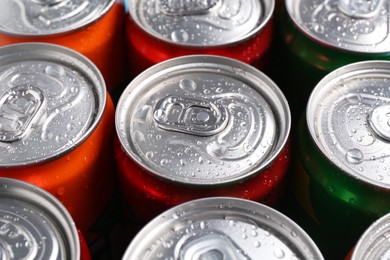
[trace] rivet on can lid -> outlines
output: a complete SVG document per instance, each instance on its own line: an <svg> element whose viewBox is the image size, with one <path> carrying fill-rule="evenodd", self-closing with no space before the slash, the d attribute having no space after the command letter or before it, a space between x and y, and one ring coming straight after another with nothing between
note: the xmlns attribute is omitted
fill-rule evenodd
<svg viewBox="0 0 390 260"><path fill-rule="evenodd" d="M390 105L383 105L375 108L371 113L369 117L369 124L375 133L379 136L387 141L390 141Z"/></svg>
<svg viewBox="0 0 390 260"><path fill-rule="evenodd" d="M370 18L374 17L378 15L381 9L384 4L385 0L371 0L367 1L357 0L339 0L339 5L340 10L348 16L356 18Z"/></svg>

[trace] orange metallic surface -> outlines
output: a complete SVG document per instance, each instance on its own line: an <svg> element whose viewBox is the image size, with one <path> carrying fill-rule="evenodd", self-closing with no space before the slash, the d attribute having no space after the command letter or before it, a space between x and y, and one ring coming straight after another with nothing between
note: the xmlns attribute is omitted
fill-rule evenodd
<svg viewBox="0 0 390 260"><path fill-rule="evenodd" d="M62 202L71 215L77 226L82 232L86 232L98 218L113 195L115 187L115 177L113 167L112 145L114 126L114 106L111 98L107 94L107 102L105 110L100 122L94 132L80 145L73 150L59 158L48 162L37 165L31 165L24 167L0 168L0 176L5 177L19 179L33 184L44 189L52 194Z"/></svg>
<svg viewBox="0 0 390 260"><path fill-rule="evenodd" d="M89 58L99 69L103 75L109 92L115 88L127 81L127 66L126 49L124 37L124 24L125 10L122 2L117 0L110 10L102 17L87 27L63 34L46 36L19 37L0 33L0 46L4 46L16 43L29 42L46 42L61 45L72 49L79 52Z"/></svg>

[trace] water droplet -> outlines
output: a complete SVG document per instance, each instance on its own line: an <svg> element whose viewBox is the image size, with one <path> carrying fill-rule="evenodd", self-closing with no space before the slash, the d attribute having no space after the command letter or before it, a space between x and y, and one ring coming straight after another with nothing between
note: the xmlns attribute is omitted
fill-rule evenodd
<svg viewBox="0 0 390 260"><path fill-rule="evenodd" d="M187 79L182 79L179 84L180 88L186 91L188 91L192 92L196 90L197 88L197 84L193 80Z"/></svg>
<svg viewBox="0 0 390 260"><path fill-rule="evenodd" d="M175 42L182 43L186 43L188 41L189 37L188 33L185 30L181 29L182 30L173 31L171 34L171 39Z"/></svg>
<svg viewBox="0 0 390 260"><path fill-rule="evenodd" d="M57 190L57 195L60 196L64 195L65 193L65 188L63 187L59 187Z"/></svg>
<svg viewBox="0 0 390 260"><path fill-rule="evenodd" d="M364 158L364 156L361 150L355 148L350 150L346 153L346 158L347 162L351 163L352 164L358 164L362 162Z"/></svg>
<svg viewBox="0 0 390 260"><path fill-rule="evenodd" d="M360 94L352 93L350 93L346 95L346 99L349 103L353 104L357 104L361 102L362 100L362 98Z"/></svg>
<svg viewBox="0 0 390 260"><path fill-rule="evenodd" d="M61 78L65 76L66 74L65 70L62 66L56 65L50 65L45 68L45 73L50 76L57 78Z"/></svg>
<svg viewBox="0 0 390 260"><path fill-rule="evenodd" d="M283 258L284 258L285 254L283 250L279 248L275 248L273 252L275 257L280 259Z"/></svg>
<svg viewBox="0 0 390 260"><path fill-rule="evenodd" d="M254 241L254 246L255 248L259 248L261 245L262 244L258 241Z"/></svg>
<svg viewBox="0 0 390 260"><path fill-rule="evenodd" d="M143 133L139 131L135 131L133 134L134 141L137 142L143 142L145 141L145 137Z"/></svg>

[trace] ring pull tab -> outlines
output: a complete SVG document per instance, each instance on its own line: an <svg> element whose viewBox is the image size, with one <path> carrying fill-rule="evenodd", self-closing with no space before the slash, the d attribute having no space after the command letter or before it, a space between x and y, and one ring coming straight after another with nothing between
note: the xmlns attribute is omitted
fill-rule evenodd
<svg viewBox="0 0 390 260"><path fill-rule="evenodd" d="M40 120L44 102L44 97L42 91L38 88L28 84L20 85L12 88L3 94L0 99L0 141L7 142L13 142L20 139L26 135L34 123Z"/></svg>
<svg viewBox="0 0 390 260"><path fill-rule="evenodd" d="M157 104L154 110L154 118L159 127L167 130L180 132L200 136L209 136L217 134L226 127L228 120L228 114L226 109L224 106L215 104L208 100L194 98L174 96L170 95L160 100Z"/></svg>
<svg viewBox="0 0 390 260"><path fill-rule="evenodd" d="M222 0L160 0L159 2L162 12L168 15L176 16L191 15L199 15L208 13L212 9Z"/></svg>
<svg viewBox="0 0 390 260"><path fill-rule="evenodd" d="M382 106L376 107L371 113L368 118L369 124L372 129L376 135L383 139L387 141L390 141L390 105L384 105Z"/></svg>
<svg viewBox="0 0 390 260"><path fill-rule="evenodd" d="M384 4L386 0L339 0L338 6L341 11L346 15L355 18L359 18L366 19L375 17L379 15L380 10Z"/></svg>

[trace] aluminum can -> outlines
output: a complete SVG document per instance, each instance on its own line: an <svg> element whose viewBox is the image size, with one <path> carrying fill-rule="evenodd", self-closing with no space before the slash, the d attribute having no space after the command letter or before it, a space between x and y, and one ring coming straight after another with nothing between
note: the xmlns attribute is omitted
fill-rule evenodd
<svg viewBox="0 0 390 260"><path fill-rule="evenodd" d="M288 145L290 128L290 114L287 102L281 91L270 78L255 68L245 63L225 57L208 55L195 55L176 58L160 63L142 73L130 83L123 93L117 105L115 122L118 137L115 150L115 159L122 187L122 191L136 218L149 220L168 208L196 198L214 196L230 196L260 201L269 205L276 205L283 193L290 157Z"/></svg>
<svg viewBox="0 0 390 260"><path fill-rule="evenodd" d="M0 46L24 42L44 42L61 45L77 51L83 54L96 64L103 75L109 92L128 81L127 71L126 48L124 33L124 25L125 13L123 4L121 0L9 0L0 2Z"/></svg>
<svg viewBox="0 0 390 260"><path fill-rule="evenodd" d="M311 94L306 111L306 116L300 123L297 133L297 153L298 157L294 180L294 189L297 200L314 222L318 224L321 235L329 242L322 247L317 243L325 256L326 251L338 254L343 258L365 229L374 221L389 212L390 206L390 130L389 125L390 91L389 75L390 71L390 61L365 61L350 64L342 67L329 74L320 81ZM340 251L336 252L335 247ZM337 241L333 240L337 236Z"/></svg>
<svg viewBox="0 0 390 260"><path fill-rule="evenodd" d="M389 213L377 220L372 224L369 227L363 234L358 241L358 242L354 249L353 249L351 257L348 256L346 259L355 260L365 260L384 259L388 259L390 254L390 248L388 239L390 230L390 213Z"/></svg>
<svg viewBox="0 0 390 260"><path fill-rule="evenodd" d="M298 117L304 110L311 92L318 82L326 75L337 68L355 62L367 60L389 60L390 54L389 20L390 16L390 6L388 1L368 1L362 2L358 0L332 0L328 1L318 0L285 0L285 10L282 10L277 26L280 33L281 46L280 51L282 57L280 63L279 75L275 77L277 83L285 93L291 104L292 113L297 113Z"/></svg>
<svg viewBox="0 0 390 260"><path fill-rule="evenodd" d="M115 177L113 169L112 142L114 131L114 107L106 90L103 78L95 65L85 57L70 49L61 46L44 43L21 43L0 48L0 176L18 179L31 183L50 192L63 203L80 229L84 232L96 221L115 190Z"/></svg>
<svg viewBox="0 0 390 260"><path fill-rule="evenodd" d="M151 221L141 230L130 244L123 256L122 260L141 259L157 259L161 257L165 259L281 259L323 259L321 253L313 241L297 224L281 213L265 205L247 200L228 197L216 197L212 198L206 198L190 201L168 210Z"/></svg>
<svg viewBox="0 0 390 260"><path fill-rule="evenodd" d="M32 259L41 260L50 259L91 260L88 248L69 213L63 205L51 194L36 186L26 182L10 178L0 178L0 237L1 245L0 256L4 259Z"/></svg>
<svg viewBox="0 0 390 260"><path fill-rule="evenodd" d="M275 0L222 1L218 0L204 1L161 1L139 0L127 0L129 10L129 14L126 20L126 36L129 53L129 64L131 72L134 76L151 66L168 59L181 56L201 54L218 55L230 57L264 69L271 56L270 52L274 33L274 26L272 17L275 6Z"/></svg>

